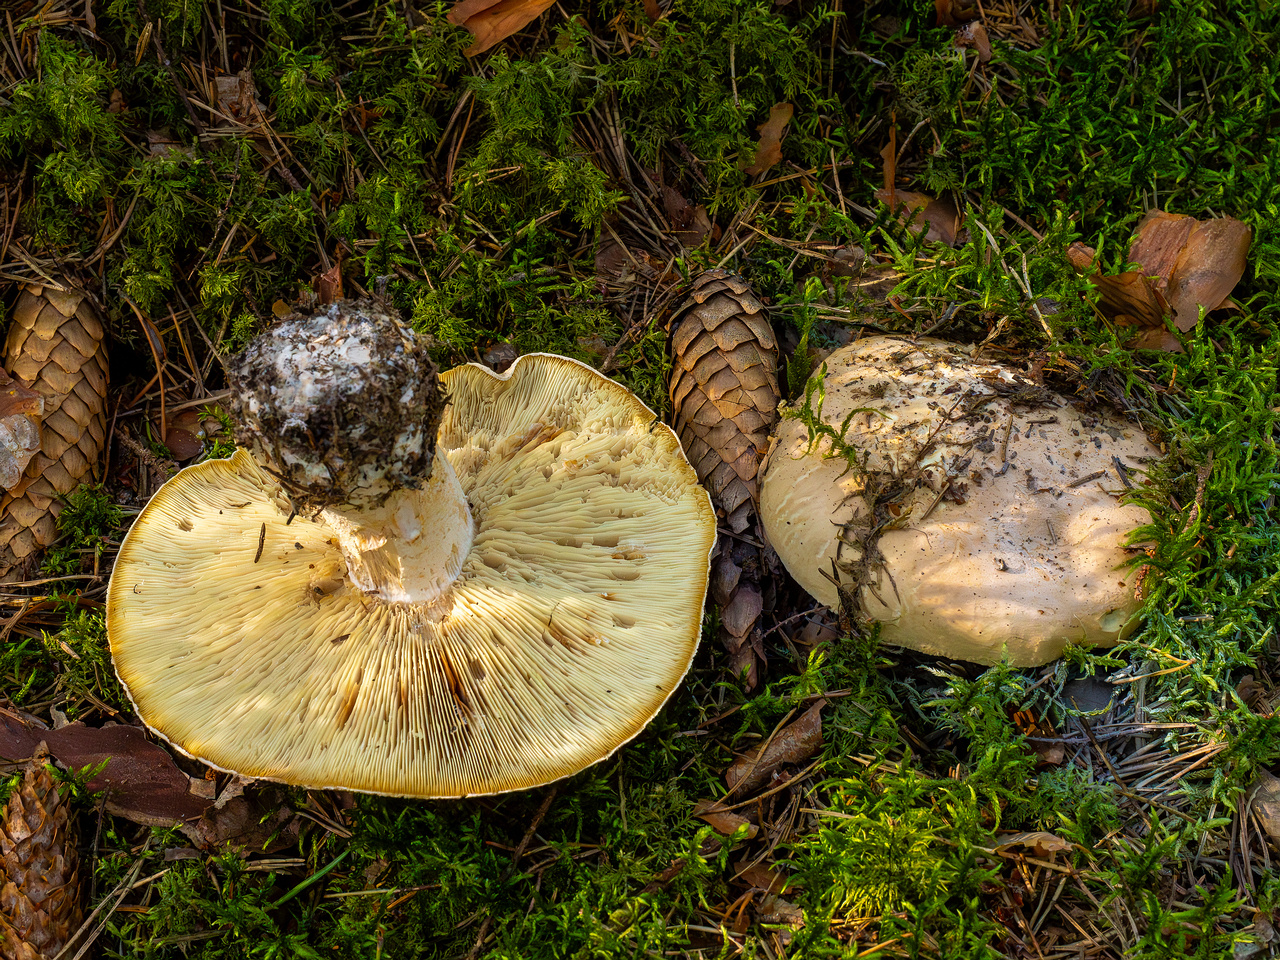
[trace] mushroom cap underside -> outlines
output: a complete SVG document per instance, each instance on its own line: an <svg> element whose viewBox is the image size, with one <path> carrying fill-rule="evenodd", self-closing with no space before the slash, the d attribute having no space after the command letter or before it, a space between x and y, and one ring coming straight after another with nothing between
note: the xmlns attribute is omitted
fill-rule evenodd
<svg viewBox="0 0 1280 960"><path fill-rule="evenodd" d="M456 797L528 788L555 781L610 756L651 721L686 673L698 642L715 516L673 433L629 391L576 360L529 354L501 376L471 364L443 375L453 400L439 431L439 449L451 462L476 518L476 537L456 582L434 605L371 602L346 581L344 560L326 523L290 514L280 488L245 452L185 469L161 489L139 516L121 548L109 590L108 629L116 671L145 723L181 750L218 768L299 785L415 797Z"/></svg>

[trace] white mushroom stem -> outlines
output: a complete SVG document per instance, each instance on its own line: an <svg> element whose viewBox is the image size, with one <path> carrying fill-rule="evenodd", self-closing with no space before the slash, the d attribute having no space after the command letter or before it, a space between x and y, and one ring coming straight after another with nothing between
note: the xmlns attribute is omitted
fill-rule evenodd
<svg viewBox="0 0 1280 960"><path fill-rule="evenodd" d="M474 539L474 524L466 496L448 459L437 451L430 480L422 489L399 489L377 507L328 507L321 511L322 519L333 529L346 563L350 583L366 594L389 603L431 603L438 600L459 574Z"/></svg>

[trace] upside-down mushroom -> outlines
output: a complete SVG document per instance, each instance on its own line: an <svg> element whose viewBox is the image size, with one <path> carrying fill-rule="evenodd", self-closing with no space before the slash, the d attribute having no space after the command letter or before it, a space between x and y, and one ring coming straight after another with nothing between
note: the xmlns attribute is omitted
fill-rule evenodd
<svg viewBox="0 0 1280 960"><path fill-rule="evenodd" d="M232 370L242 448L233 457L185 468L151 499L122 545L109 590L108 631L116 670L144 723L179 749L218 768L293 784L413 797L455 797L520 789L553 782L615 753L650 721L684 678L697 644L716 518L671 430L625 388L574 360L550 355L524 355L503 376L471 364L438 376L420 340L371 302L339 302L315 315L288 318L251 345Z"/></svg>
<svg viewBox="0 0 1280 960"><path fill-rule="evenodd" d="M1143 508L1119 500L1147 463L1161 456L1138 426L1099 414L1083 414L1060 397L997 364L973 360L962 347L940 341L883 336L858 341L828 356L820 423L785 417L778 428L761 485L761 516L769 540L793 576L816 600L881 624L883 641L954 659L1029 667L1059 657L1067 642L1111 646L1133 628L1141 602L1125 541L1130 533L1150 519Z"/></svg>

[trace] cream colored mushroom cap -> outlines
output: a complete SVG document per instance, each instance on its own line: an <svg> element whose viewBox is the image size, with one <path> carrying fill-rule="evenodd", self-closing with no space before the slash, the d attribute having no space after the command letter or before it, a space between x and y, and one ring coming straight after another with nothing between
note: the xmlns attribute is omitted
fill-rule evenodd
<svg viewBox="0 0 1280 960"><path fill-rule="evenodd" d="M672 432L627 389L578 362L551 355L527 355L502 376L473 364L443 375L452 400L439 431L439 451L448 458L471 505L477 533L460 575L442 600L429 606L370 601L346 582L344 561L325 523L290 514L280 488L245 452L185 469L159 490L135 522L120 551L108 592L108 631L116 671L144 722L183 752L223 770L314 788L337 788L408 797L457 797L529 788L561 779L611 755L641 731L681 683L697 647L715 529L714 511Z"/></svg>
<svg viewBox="0 0 1280 960"><path fill-rule="evenodd" d="M851 583L873 524L864 497L878 482L919 481L899 502L900 517L882 514L886 527L875 542L883 561L862 567L868 582L856 591L857 614L882 622L881 639L928 653L981 663L1042 664L1060 655L1067 642L1111 646L1132 629L1139 602L1133 570L1118 569L1132 554L1123 548L1129 533L1150 519L1143 508L1118 502L1124 490L1112 457L1136 472L1161 455L1137 426L1101 416L1087 416L997 364L971 360L962 347L938 341L873 336L836 351L828 359L822 420L838 431L852 412L844 438L863 457L862 469L851 469L825 439L811 449L807 428L798 418L781 420L761 487L761 516L768 538L793 576L816 599L836 609L841 600L833 578Z"/></svg>

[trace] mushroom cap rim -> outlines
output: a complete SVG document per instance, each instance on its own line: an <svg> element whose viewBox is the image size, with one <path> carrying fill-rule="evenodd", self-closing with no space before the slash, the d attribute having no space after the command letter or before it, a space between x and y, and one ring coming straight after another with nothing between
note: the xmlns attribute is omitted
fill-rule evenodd
<svg viewBox="0 0 1280 960"><path fill-rule="evenodd" d="M684 683L701 643L702 615L696 622L694 636L686 660L681 670L681 677L628 737L621 740L605 753L571 773L511 788L473 792L441 793L428 796L419 793L364 789L340 783L308 783L271 776L250 776L212 761L186 748L149 723L129 686L121 675L116 658L112 655L112 670L136 715L146 729L184 757L197 761L218 772L263 782L274 783L310 790L343 790L375 796L421 800L457 800L537 789L572 778L610 759L644 732ZM581 361L553 353L540 352L519 355L506 371L498 372L484 364L472 361L445 372L472 366L498 382L508 382L525 359L546 359L576 367L623 391L630 401L650 416L649 432L659 429L667 432L687 465L679 439L667 424L629 388ZM159 488L143 507L143 512L180 475L188 471L199 472L232 459L240 452L253 459L247 448L238 448L231 457L209 459L186 467ZM704 613L710 582L710 573L718 535L714 527L707 546L706 569L698 609ZM708 516L715 517L710 495L701 483L695 482L692 486L704 501ZM117 555L123 554L142 516L141 512L123 538ZM114 599L109 588L107 611L109 621ZM108 632L108 650L112 642ZM690 474L696 477L690 464Z"/></svg>

